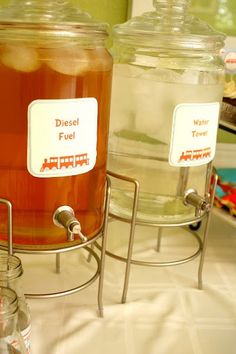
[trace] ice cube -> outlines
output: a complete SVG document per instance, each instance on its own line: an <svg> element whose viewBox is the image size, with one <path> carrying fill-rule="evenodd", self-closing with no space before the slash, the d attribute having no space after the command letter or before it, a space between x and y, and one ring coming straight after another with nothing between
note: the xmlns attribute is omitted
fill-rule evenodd
<svg viewBox="0 0 236 354"><path fill-rule="evenodd" d="M163 143L168 144L170 140L170 134L172 122L172 117L173 111L172 82L176 83L180 79L181 75L172 70L164 69L160 68L150 69L138 67L123 64L119 64L114 66L112 93L111 118L111 133L124 129L132 130L144 134L148 137L158 140Z"/></svg>
<svg viewBox="0 0 236 354"><path fill-rule="evenodd" d="M111 118L110 133L112 134L124 129L129 129L129 130L134 128L134 114L136 108L134 98L134 93L133 80L132 75L136 75L141 72L139 71L135 74L135 68L131 68L129 65L123 64L115 64L113 70L112 90L111 111Z"/></svg>
<svg viewBox="0 0 236 354"><path fill-rule="evenodd" d="M60 48L56 48L48 50L48 57L46 61L47 65L53 70L61 74L74 76L81 75L90 70L91 65L89 56L87 51L73 46L72 47Z"/></svg>
<svg viewBox="0 0 236 354"><path fill-rule="evenodd" d="M143 71L143 74L134 79L135 81L133 86L134 92L135 108L135 128L136 130L145 134L151 138L158 140L163 143L169 144L172 124L172 118L175 99L173 90L181 78L181 74L173 70L162 68L153 68Z"/></svg>
<svg viewBox="0 0 236 354"><path fill-rule="evenodd" d="M144 68L132 65L126 64L115 64L113 68L114 75L118 76L119 77L126 77L128 78L137 77L141 75L143 75L147 72Z"/></svg>
<svg viewBox="0 0 236 354"><path fill-rule="evenodd" d="M1 55L1 60L4 65L15 70L23 72L32 72L38 70L41 64L39 58L39 56L37 52L34 48L24 47L20 46L6 45Z"/></svg>
<svg viewBox="0 0 236 354"><path fill-rule="evenodd" d="M143 80L141 76L140 78L136 79L135 90L135 128L136 130L144 133L150 137L154 138L164 143L168 144L170 140L170 134L172 122L173 99L172 94L172 84L164 82L160 82L152 80Z"/></svg>
<svg viewBox="0 0 236 354"><path fill-rule="evenodd" d="M91 67L90 65L92 71L103 71L110 70L112 66L112 58L108 52L103 48L100 48L96 49L88 51L89 59L91 63Z"/></svg>
<svg viewBox="0 0 236 354"><path fill-rule="evenodd" d="M113 68L112 93L112 102L111 106L112 115L116 116L112 118L113 124L116 124L122 128L132 128L133 126L134 113L136 106L134 99L136 81L133 79L145 71L140 68L131 66L126 64L115 64ZM126 119L129 117L131 119Z"/></svg>
<svg viewBox="0 0 236 354"><path fill-rule="evenodd" d="M162 68L153 68L143 72L141 76L143 78L142 79L151 81L166 82L174 83L179 82L180 78L181 78L181 74L174 70Z"/></svg>

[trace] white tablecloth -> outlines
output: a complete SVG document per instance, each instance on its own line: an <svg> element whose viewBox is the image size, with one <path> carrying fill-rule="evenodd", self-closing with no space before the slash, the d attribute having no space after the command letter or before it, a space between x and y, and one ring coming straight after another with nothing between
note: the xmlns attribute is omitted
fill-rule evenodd
<svg viewBox="0 0 236 354"><path fill-rule="evenodd" d="M236 354L236 233L233 227L213 216L211 224L203 274L204 290L197 290L197 274L199 258L185 264L176 266L152 268L132 265L128 294L126 304L120 304L124 277L124 263L106 256L104 291L104 319L97 316L97 281L87 288L73 295L52 299L28 299L32 316L32 354L174 354ZM59 290L74 286L87 279L87 274L93 273L95 262L87 263L87 253L83 250L61 254L61 275L55 274L55 255L20 255L25 270L24 283L26 292L43 292ZM165 230L160 253L155 252L156 240L156 232L154 228L137 227L135 243L135 257L144 260L168 260L190 255L194 252L196 242L189 233L179 228ZM119 254L124 254L127 246L128 225L118 222L114 222L109 225L109 248Z"/></svg>

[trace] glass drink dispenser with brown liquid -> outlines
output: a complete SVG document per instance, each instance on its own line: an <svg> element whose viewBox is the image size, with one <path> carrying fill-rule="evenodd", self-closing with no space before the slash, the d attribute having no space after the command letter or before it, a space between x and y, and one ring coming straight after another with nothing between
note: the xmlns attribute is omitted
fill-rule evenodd
<svg viewBox="0 0 236 354"><path fill-rule="evenodd" d="M189 221L195 219L195 207L185 204L185 191L194 190L203 198L209 193L206 183L208 174L208 166L215 156L218 120L224 85L224 67L220 55L220 50L224 45L224 35L216 32L206 24L190 15L187 11L189 0L153 0L155 10L133 18L123 24L114 26L112 55L114 59L108 169L114 174L123 176L115 179L112 184L111 209L112 214L127 219L131 216L134 197L134 187L126 178L130 178L139 182L140 187L138 205L137 220L146 223L171 224Z"/></svg>
<svg viewBox="0 0 236 354"><path fill-rule="evenodd" d="M112 67L112 59L105 46L107 35L107 26L92 20L90 16L71 6L69 2L58 0L34 0L30 1L18 0L0 10L0 105L1 109L0 124L0 197L11 202L13 211L13 238L15 247L44 248L68 246L67 235L64 229L58 227L57 217L62 211L70 214L75 227L80 230L77 234L89 239L100 232L103 222L104 203L106 184L106 165ZM7 235L5 206L1 204L0 217L0 232L1 244L5 242ZM80 237L75 237L74 243L81 242Z"/></svg>

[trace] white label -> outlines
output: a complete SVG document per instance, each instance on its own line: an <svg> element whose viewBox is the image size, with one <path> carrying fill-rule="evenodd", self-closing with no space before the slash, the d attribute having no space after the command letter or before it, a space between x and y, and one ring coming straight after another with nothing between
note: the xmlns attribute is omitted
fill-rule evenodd
<svg viewBox="0 0 236 354"><path fill-rule="evenodd" d="M98 106L96 98L79 98L75 99L60 99L38 100L32 101L28 108L28 148L27 165L29 173L36 177L55 177L76 175L88 172L93 168L96 162L97 146L97 124Z"/></svg>
<svg viewBox="0 0 236 354"><path fill-rule="evenodd" d="M21 350L21 348L23 345L24 343L25 349L24 353L29 354L31 354L31 342L30 338L31 334L31 325L29 324L25 329L21 330L19 336L14 334L15 335L7 336L6 338L6 342L8 342L11 346L17 350ZM1 348L0 349L0 353L2 353ZM21 351L18 352L21 353Z"/></svg>
<svg viewBox="0 0 236 354"><path fill-rule="evenodd" d="M30 325L23 330L21 330L21 334L23 338L26 348L26 350L27 354L30 354L31 352L31 338L30 340L31 334L31 325Z"/></svg>
<svg viewBox="0 0 236 354"><path fill-rule="evenodd" d="M212 102L214 103L186 104L180 104L176 106L173 115L172 133L170 146L169 159L169 164L173 166L199 166L207 163L214 159L215 154L218 122L220 106L219 102Z"/></svg>

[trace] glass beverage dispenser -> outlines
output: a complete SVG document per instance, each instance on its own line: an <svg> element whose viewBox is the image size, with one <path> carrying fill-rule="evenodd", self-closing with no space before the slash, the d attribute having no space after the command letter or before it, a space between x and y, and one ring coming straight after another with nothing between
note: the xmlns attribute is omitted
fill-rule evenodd
<svg viewBox="0 0 236 354"><path fill-rule="evenodd" d="M90 16L75 8L67 0L17 0L0 10L0 104L1 108L0 129L0 198L12 202L13 218L13 235L15 247L43 248L68 247L68 239L76 244L91 238L99 233L102 229L106 183L106 167L112 67L112 59L105 46L107 35L107 26L92 20ZM3 245L7 236L7 214L5 206L1 204L0 217L0 238ZM66 227L68 232L61 228L62 224Z"/></svg>
<svg viewBox="0 0 236 354"><path fill-rule="evenodd" d="M188 221L195 217L195 207L186 203L186 193L192 191L203 198L207 197L209 189L208 167L215 154L219 112L223 94L224 78L224 69L219 50L224 46L224 35L216 32L208 25L188 14L189 0L153 0L155 10L133 18L123 24L114 26L113 37L113 51L114 63L109 146L109 158L108 169L114 174L137 180L140 185L137 219L146 222L166 224ZM126 218L131 216L134 193L132 184L122 178L114 178L112 190L111 213Z"/></svg>

